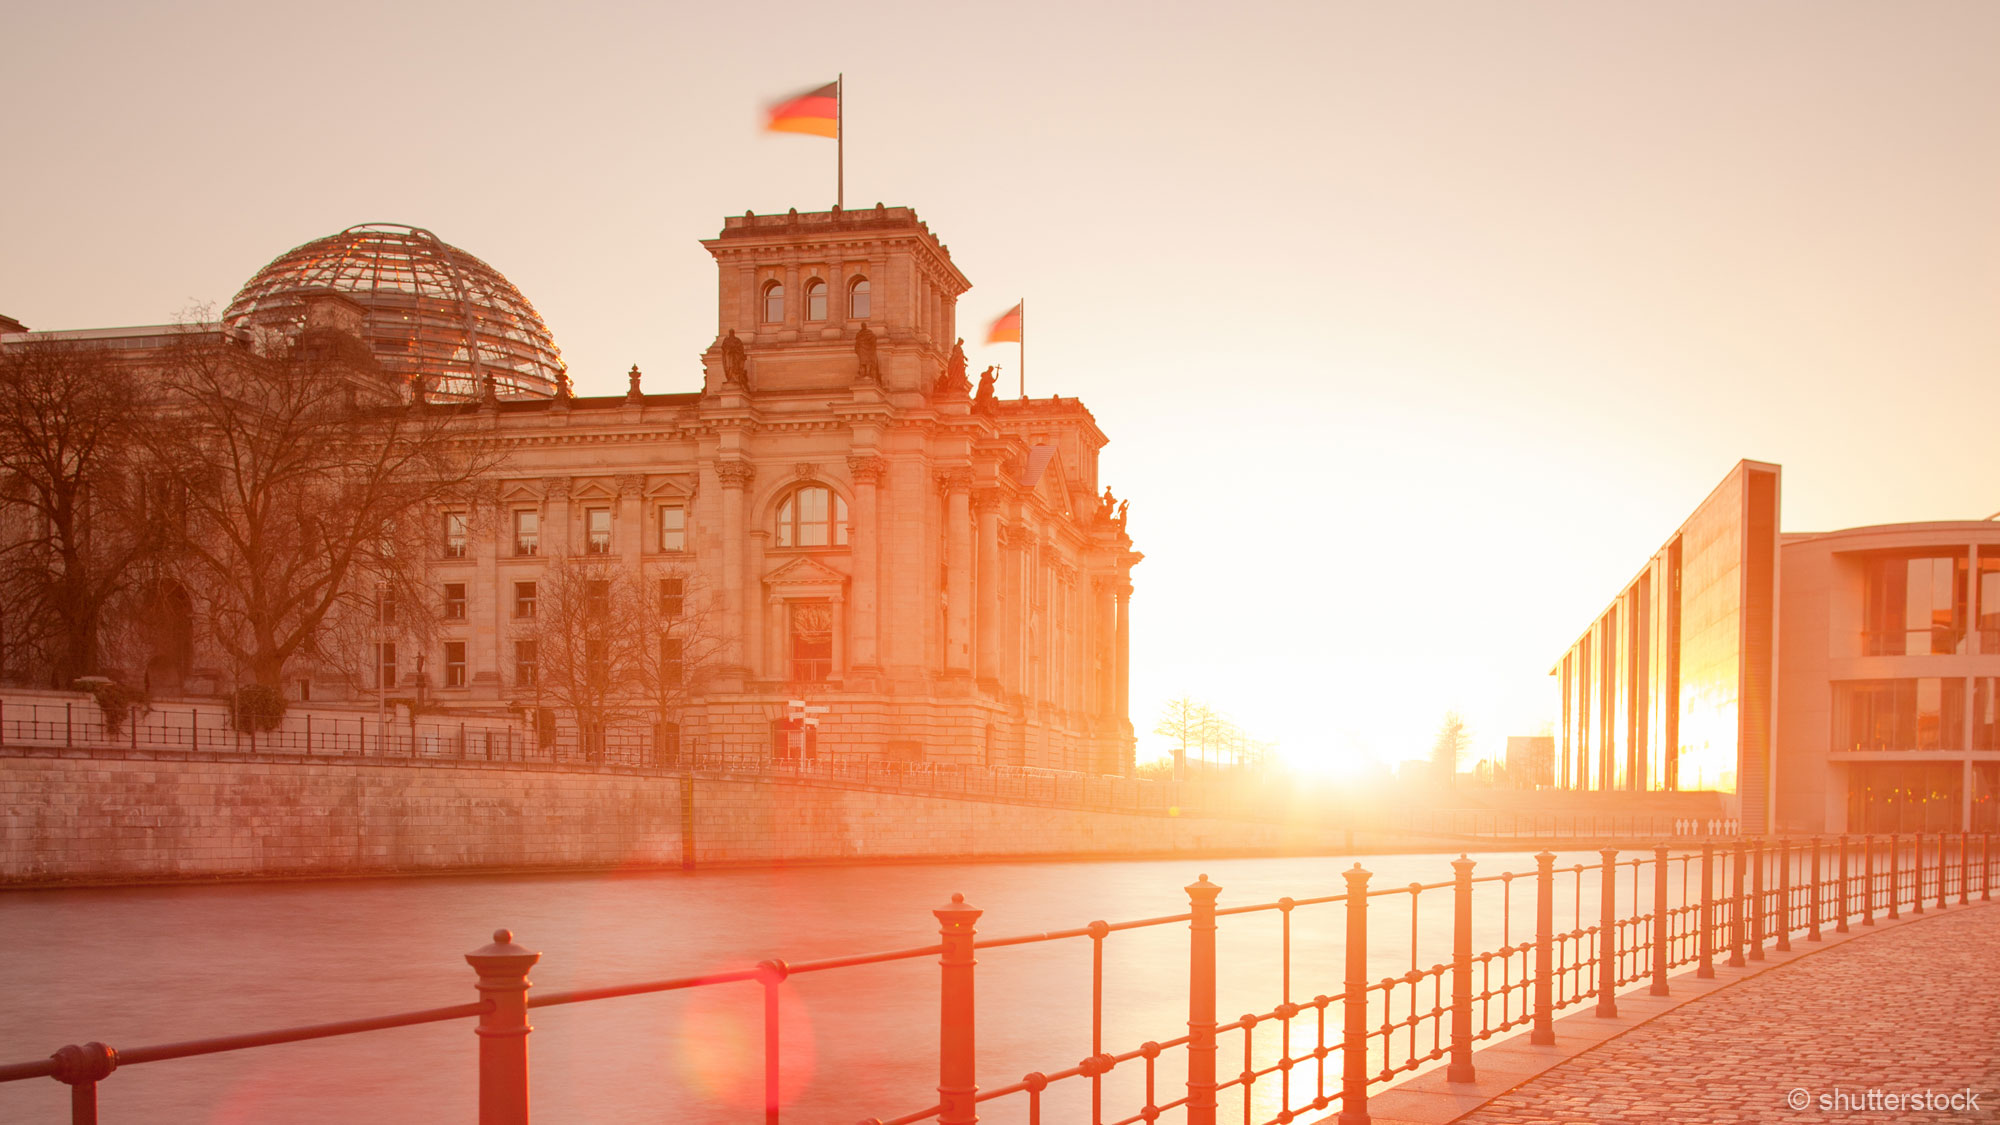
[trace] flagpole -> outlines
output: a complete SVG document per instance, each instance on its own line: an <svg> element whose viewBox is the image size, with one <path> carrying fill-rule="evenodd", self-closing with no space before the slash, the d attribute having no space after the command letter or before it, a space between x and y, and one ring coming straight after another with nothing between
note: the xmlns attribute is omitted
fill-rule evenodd
<svg viewBox="0 0 2000 1125"><path fill-rule="evenodd" d="M1019 346L1019 354L1017 366L1017 374L1019 382L1020 397L1025 400L1025 298L1019 303L1020 319L1017 342Z"/></svg>
<svg viewBox="0 0 2000 1125"><path fill-rule="evenodd" d="M836 210L844 210L844 72L837 73L836 92L837 187L837 195Z"/></svg>

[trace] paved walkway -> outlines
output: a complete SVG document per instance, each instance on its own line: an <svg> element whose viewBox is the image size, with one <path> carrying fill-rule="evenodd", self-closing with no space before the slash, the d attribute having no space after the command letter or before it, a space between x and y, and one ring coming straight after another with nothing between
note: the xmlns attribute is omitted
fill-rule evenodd
<svg viewBox="0 0 2000 1125"><path fill-rule="evenodd" d="M1652 1018L1525 1081L1455 1120L1460 1125L1521 1125L1549 1123L1754 1122L1955 1122L2000 1120L2000 906L1974 904L1871 932L1788 961ZM1915 1108L1867 1103L1870 1089L1897 1095L1975 1092L1979 1108Z"/></svg>

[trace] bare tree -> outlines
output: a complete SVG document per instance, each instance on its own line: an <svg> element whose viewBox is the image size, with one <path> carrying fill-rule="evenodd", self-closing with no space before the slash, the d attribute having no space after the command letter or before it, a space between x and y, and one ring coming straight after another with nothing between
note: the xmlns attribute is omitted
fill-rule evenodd
<svg viewBox="0 0 2000 1125"><path fill-rule="evenodd" d="M1214 716L1208 705L1184 692L1166 701L1153 733L1174 739L1176 743L1174 772L1176 780L1185 780L1187 773L1188 753L1190 749L1200 747Z"/></svg>
<svg viewBox="0 0 2000 1125"><path fill-rule="evenodd" d="M133 373L69 341L33 341L0 351L0 496L9 506L10 527L0 545L0 620L4 620L9 666L18 655L35 673L46 672L52 686L67 687L75 678L99 672L108 610L139 576L140 564L156 546L157 521L147 516L133 467L134 422L144 407Z"/></svg>
<svg viewBox="0 0 2000 1125"><path fill-rule="evenodd" d="M635 610L629 622L639 634L631 644L638 688L651 705L657 764L672 764L678 757L683 712L699 695L709 674L723 657L726 646L714 604L690 564L677 560L655 563L640 570Z"/></svg>
<svg viewBox="0 0 2000 1125"><path fill-rule="evenodd" d="M144 429L149 474L171 485L185 506L186 523L174 546L176 562L211 636L253 683L276 689L291 659L314 651L331 616L378 614L385 599L407 613L427 604L422 581L435 507L497 464L495 448L456 423L457 408L430 406L381 372L365 349L322 339L265 353L231 342L190 337L164 364L156 422Z"/></svg>
<svg viewBox="0 0 2000 1125"><path fill-rule="evenodd" d="M536 690L539 694L570 714L578 729L583 752L592 759L602 758L605 734L613 724L645 715L647 708L641 681L642 633L633 623L644 612L635 573L614 559L601 556L552 556L537 582L535 617L521 628L516 639L532 641L537 654Z"/></svg>
<svg viewBox="0 0 2000 1125"><path fill-rule="evenodd" d="M1455 786L1459 765L1470 743L1469 733L1459 711L1451 710L1446 713L1433 745L1432 752L1433 769L1441 785L1448 788Z"/></svg>

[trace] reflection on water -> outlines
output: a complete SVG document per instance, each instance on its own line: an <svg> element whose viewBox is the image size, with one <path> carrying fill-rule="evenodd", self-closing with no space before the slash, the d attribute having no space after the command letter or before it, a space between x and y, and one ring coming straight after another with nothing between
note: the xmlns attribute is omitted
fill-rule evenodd
<svg viewBox="0 0 2000 1125"><path fill-rule="evenodd" d="M1351 858L1310 858L845 867L713 872L423 879L17 892L0 895L0 945L12 955L0 1063L39 1058L66 1043L96 1040L127 1047L473 1001L473 974L461 958L503 924L544 958L531 977L538 991L620 983L935 942L932 909L957 891L986 912L978 931L992 937L1185 912L1184 886L1203 870L1222 887L1221 907L1339 893ZM754 983L536 1010L530 1054L535 1116L544 1122L735 1122L761 1119L761 1000ZM470 1020L131 1067L100 1086L105 1123L415 1122L471 1119L477 1060ZM785 986L781 1013L788 1121L849 1123L933 1104L938 1040L935 957L796 977ZM1072 1066L1091 1053L1090 939L981 951L978 973L980 1079L985 1088ZM1117 1053L1186 1033L1187 929L1185 923L1112 934L1105 942L1104 1050ZM1283 998L1278 912L1223 918L1219 936L1219 1019L1272 1010ZM1292 998L1341 990L1343 907L1336 903L1296 909L1292 937ZM1533 936L1533 878L1517 879L1504 913L1497 884L1481 885L1475 950ZM1408 896L1372 900L1370 975L1396 975L1412 967ZM66 1121L67 1090L44 1079L0 1086L0 1121ZM1417 919L1417 965L1449 960L1451 899L1449 889L1424 893ZM1448 856L1365 856L1374 889L1450 879ZM1048 1090L1044 1121L1088 1120L1088 1081L1076 1078ZM1132 1062L1105 1079L1107 1116L1137 1111L1144 1070ZM1159 1100L1175 1098L1184 1075L1177 1051L1158 1060ZM1223 1035L1217 1070L1225 1079L1241 1070L1243 1035ZM1595 879L1560 879L1562 907L1580 888L1586 920L1597 907ZM1477 874L1534 870L1526 854L1483 856ZM1025 1102L1018 1098L982 1106L983 1121L1024 1120ZM1275 1075L1257 1087L1260 1119L1279 1109ZM1276 1058L1277 1032L1258 1028L1258 1065ZM1295 1105L1312 1097L1314 1075L1304 1066L1294 1073ZM1294 1053L1312 1048L1310 1013L1294 1027ZM1630 913L1630 873L1620 877L1620 912ZM1241 1093L1229 1091L1223 1120L1240 1114ZM1598 862L1595 854L1562 856L1561 865Z"/></svg>

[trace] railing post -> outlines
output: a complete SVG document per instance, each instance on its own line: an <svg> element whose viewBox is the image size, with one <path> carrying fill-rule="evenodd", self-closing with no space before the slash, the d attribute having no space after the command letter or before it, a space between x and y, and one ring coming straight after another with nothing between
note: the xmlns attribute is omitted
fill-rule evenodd
<svg viewBox="0 0 2000 1125"><path fill-rule="evenodd" d="M1556 857L1552 852L1544 851L1535 856L1537 863L1537 889L1536 957L1534 992L1534 1011L1531 1045L1552 1045L1555 1041L1552 1028L1553 1012L1552 984L1553 978L1553 864Z"/></svg>
<svg viewBox="0 0 2000 1125"><path fill-rule="evenodd" d="M1618 943L1616 909L1616 857L1619 849L1607 846L1599 850L1602 858L1600 896L1601 906L1599 927L1596 1016L1614 1018L1617 1014L1615 996L1617 981L1617 955Z"/></svg>
<svg viewBox="0 0 2000 1125"><path fill-rule="evenodd" d="M1947 833L1940 831L1937 835L1936 863L1937 871L1937 894L1936 909L1941 910L1947 909L1947 880L1946 841Z"/></svg>
<svg viewBox="0 0 2000 1125"><path fill-rule="evenodd" d="M1867 927L1875 926L1874 913L1875 884L1874 877L1874 838L1872 833L1863 835L1863 865L1862 926Z"/></svg>
<svg viewBox="0 0 2000 1125"><path fill-rule="evenodd" d="M780 1118L781 1064L781 1041L780 986L788 978L789 968L783 960L773 959L758 963L760 988L763 1003L765 1125L779 1125Z"/></svg>
<svg viewBox="0 0 2000 1125"><path fill-rule="evenodd" d="M1811 854L1809 877L1809 927L1807 941L1822 942L1821 922L1822 914L1821 850L1822 840L1816 835L1810 838Z"/></svg>
<svg viewBox="0 0 2000 1125"><path fill-rule="evenodd" d="M119 1061L115 1050L99 1041L85 1044L64 1046L51 1056L56 1065L52 1077L71 1087L71 1125L98 1125L96 1084L116 1069Z"/></svg>
<svg viewBox="0 0 2000 1125"><path fill-rule="evenodd" d="M1475 1080L1472 1050L1473 1033L1471 1008L1472 976L1472 872L1476 863L1463 853L1452 863L1455 873L1454 898L1454 939L1451 1038L1447 1082L1471 1082Z"/></svg>
<svg viewBox="0 0 2000 1125"><path fill-rule="evenodd" d="M1661 996L1669 994L1667 981L1670 943L1672 931L1672 918L1669 909L1669 845L1662 843L1655 846L1654 921L1652 928L1651 969L1652 979L1649 991L1651 995Z"/></svg>
<svg viewBox="0 0 2000 1125"><path fill-rule="evenodd" d="M1730 847L1733 881L1730 885L1728 920L1729 955L1726 963L1730 967L1743 967L1746 963L1744 953L1745 931L1745 868L1747 847L1743 838L1737 837Z"/></svg>
<svg viewBox="0 0 2000 1125"><path fill-rule="evenodd" d="M1341 1109L1336 1125L1369 1125L1367 1102L1367 886L1370 875L1357 861L1344 875L1346 883L1346 938L1343 1010ZM1213 1123L1213 1093L1211 1085L1208 1122Z"/></svg>
<svg viewBox="0 0 2000 1125"><path fill-rule="evenodd" d="M1702 847L1701 870L1701 894L1699 910L1699 938L1698 943L1699 959L1697 974L1698 979L1709 979L1715 977L1714 962L1714 929L1713 858L1714 844L1712 839L1705 838Z"/></svg>
<svg viewBox="0 0 2000 1125"><path fill-rule="evenodd" d="M1187 1082L1187 1125L1216 1125L1216 935L1215 904L1221 888L1202 875L1185 889L1189 897L1191 911L1190 932L1189 1036ZM946 1119L941 1117L939 1125L946 1125Z"/></svg>
<svg viewBox="0 0 2000 1125"><path fill-rule="evenodd" d="M1969 905L1969 835L1963 830L1960 834L1959 861L1959 905Z"/></svg>
<svg viewBox="0 0 2000 1125"><path fill-rule="evenodd" d="M1982 855L1981 874L1982 900L1991 900L1992 868L1992 833L1983 834L1982 841Z"/></svg>
<svg viewBox="0 0 2000 1125"><path fill-rule="evenodd" d="M1836 899L1836 920L1835 933L1847 933L1850 929L1848 920L1850 900L1848 849L1848 836L1843 832L1838 839L1838 855Z"/></svg>
<svg viewBox="0 0 2000 1125"><path fill-rule="evenodd" d="M1889 862L1887 883L1888 891L1888 916L1890 920L1900 919L1900 834L1892 833L1889 836L1888 858Z"/></svg>
<svg viewBox="0 0 2000 1125"><path fill-rule="evenodd" d="M1790 940L1792 895L1790 875L1789 838L1781 835L1778 840L1776 869L1779 883L1779 904L1775 915L1776 927L1776 949L1780 952L1787 952L1791 950Z"/></svg>
<svg viewBox="0 0 2000 1125"><path fill-rule="evenodd" d="M502 928L493 933L493 943L464 956L478 974L476 989L490 1007L481 1016L474 1033L479 1037L479 1125L526 1125L529 1120L528 1036L532 1029L527 1016L527 993L531 985L526 975L541 955L514 944L511 932Z"/></svg>
<svg viewBox="0 0 2000 1125"><path fill-rule="evenodd" d="M1749 938L1750 942L1749 959L1753 961L1765 960L1764 942L1766 937L1765 912L1767 902L1764 866L1766 858L1763 839L1759 836L1747 844L1751 854L1751 908L1749 912Z"/></svg>
<svg viewBox="0 0 2000 1125"><path fill-rule="evenodd" d="M940 924L941 958L939 1082L939 1125L977 1125L974 965L975 922L984 912L967 904L962 894L954 894L949 904L932 911Z"/></svg>
<svg viewBox="0 0 2000 1125"><path fill-rule="evenodd" d="M1919 914L1923 913L1923 878L1922 833L1912 833L1912 856L1910 866L1910 877L1912 885L1910 912Z"/></svg>

